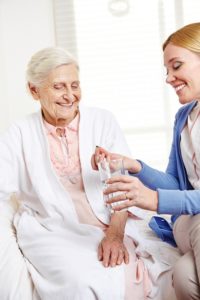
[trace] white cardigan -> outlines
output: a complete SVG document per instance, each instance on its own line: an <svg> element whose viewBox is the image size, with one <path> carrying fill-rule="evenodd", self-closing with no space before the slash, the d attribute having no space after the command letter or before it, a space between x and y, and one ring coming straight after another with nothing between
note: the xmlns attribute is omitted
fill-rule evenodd
<svg viewBox="0 0 200 300"><path fill-rule="evenodd" d="M55 197L57 202L59 201L59 206L56 210L62 212L64 208L74 219L78 219L73 206L65 205L62 200L66 198L66 190L60 187L61 185L52 168L48 147L42 120L41 112L30 115L25 119L14 124L11 127L0 139L0 201L8 199L11 193L16 193L26 207L37 212L42 218L54 215ZM101 146L109 151L116 152L126 155L130 155L126 142L119 127L111 113L105 110L85 107L81 107L79 134L79 142L80 158L85 191L92 208L98 218L107 224L109 221L107 208L103 205L103 199L101 186L98 172L91 169L91 157L94 152L96 145ZM70 194L67 198L70 199Z"/></svg>
<svg viewBox="0 0 200 300"><path fill-rule="evenodd" d="M74 264L79 264L80 270L88 269L88 273L83 276L89 281L99 300L110 300L114 295L116 300L123 300L124 288L124 272L121 266L116 269L108 268L105 275L105 269L97 259L97 247L103 236L101 229L88 225L80 224L70 196L61 184L52 167L46 138L42 120L41 112L30 115L23 120L15 123L0 139L0 201L8 200L11 194L15 193L22 203L15 217L14 223L17 231L18 243L26 258L26 262L33 279L34 283L38 290L42 300L55 300L56 290L58 282L54 281L54 270L49 272L50 278L45 279L43 263L37 253L41 251L43 242L50 232L56 232L55 239L55 244L59 243L56 235L63 235L70 240L68 255L76 258ZM111 113L101 109L81 107L80 114L79 141L81 166L85 190L89 202L96 216L104 223L109 223L109 214L104 204L101 185L98 172L91 169L91 157L94 152L96 145L101 146L110 151L130 155L128 148L120 129ZM68 298L60 296L59 300L64 299L75 299L74 288L69 289ZM41 250L39 241L35 246L33 240L36 236L41 238ZM84 252L84 261L79 261L78 251ZM81 249L80 240L84 235L84 248ZM48 295L49 283L52 279L51 295ZM92 277L89 272L90 268L96 270ZM42 230L46 229L45 236Z"/></svg>

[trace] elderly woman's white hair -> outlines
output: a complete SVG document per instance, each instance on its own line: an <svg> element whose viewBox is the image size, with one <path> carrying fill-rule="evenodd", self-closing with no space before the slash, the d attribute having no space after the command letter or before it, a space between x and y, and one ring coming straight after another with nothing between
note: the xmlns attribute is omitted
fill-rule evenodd
<svg viewBox="0 0 200 300"><path fill-rule="evenodd" d="M48 47L50 48L45 48L35 53L31 58L28 64L26 74L27 83L31 83L35 85L35 86L39 86L46 78L50 72L53 69L62 65L75 64L79 69L77 61L70 53L65 50L61 48L55 47Z"/></svg>

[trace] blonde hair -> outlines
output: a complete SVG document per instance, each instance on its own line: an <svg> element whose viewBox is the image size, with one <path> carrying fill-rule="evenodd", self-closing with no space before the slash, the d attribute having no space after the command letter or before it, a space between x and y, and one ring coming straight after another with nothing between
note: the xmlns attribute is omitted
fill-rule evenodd
<svg viewBox="0 0 200 300"><path fill-rule="evenodd" d="M76 60L70 53L65 50L61 48L55 47L51 47L49 48L45 48L35 53L31 58L27 66L26 77L27 83L31 83L35 85L35 86L39 86L43 82L50 72L51 71L55 68L65 64L74 64L79 68Z"/></svg>
<svg viewBox="0 0 200 300"><path fill-rule="evenodd" d="M163 44L163 52L169 43L174 45L177 46L182 47L189 50L194 52L198 54L200 54L200 23L191 23L181 28L170 35Z"/></svg>

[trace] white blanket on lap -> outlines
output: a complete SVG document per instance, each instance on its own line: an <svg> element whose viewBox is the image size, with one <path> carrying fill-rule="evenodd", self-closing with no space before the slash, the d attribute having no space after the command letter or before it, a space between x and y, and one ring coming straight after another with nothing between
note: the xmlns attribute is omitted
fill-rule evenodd
<svg viewBox="0 0 200 300"><path fill-rule="evenodd" d="M0 226L0 300L38 300L39 298L33 288L32 280L30 278L26 263L27 263L18 247L15 230L12 224L13 217L16 212L17 206L18 206L15 198L5 203L1 203ZM145 262L149 267L150 275L154 284L152 292L149 299L158 300L171 300L175 299L173 294L172 287L170 291L171 281L171 270L173 265L177 260L180 255L176 249L165 243L161 242L147 226L147 220L135 222L133 227L131 226L128 230L135 233L135 239L140 241L137 250L138 252L143 251L143 255ZM151 247L155 254L149 257L149 253L145 252L145 244L147 248ZM163 273L163 264L168 271ZM158 279L157 274L162 274ZM170 296L166 293L169 292Z"/></svg>

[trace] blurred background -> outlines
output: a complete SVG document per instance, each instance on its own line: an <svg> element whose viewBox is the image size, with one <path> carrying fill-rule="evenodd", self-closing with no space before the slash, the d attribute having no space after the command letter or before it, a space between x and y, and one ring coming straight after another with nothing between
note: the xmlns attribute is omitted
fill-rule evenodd
<svg viewBox="0 0 200 300"><path fill-rule="evenodd" d="M42 48L57 45L65 48L74 54L79 61L82 92L82 100L85 104L104 108L113 112L125 134L133 156L141 159L155 167L164 170L167 162L170 148L174 118L175 113L179 106L178 100L174 92L165 83L165 70L163 66L162 49L162 44L169 34L186 24L193 22L199 22L200 0L195 0L0 0L0 132L4 131L11 122L39 109L38 104L32 100L27 91L25 79L26 66L30 58L34 53Z"/></svg>

